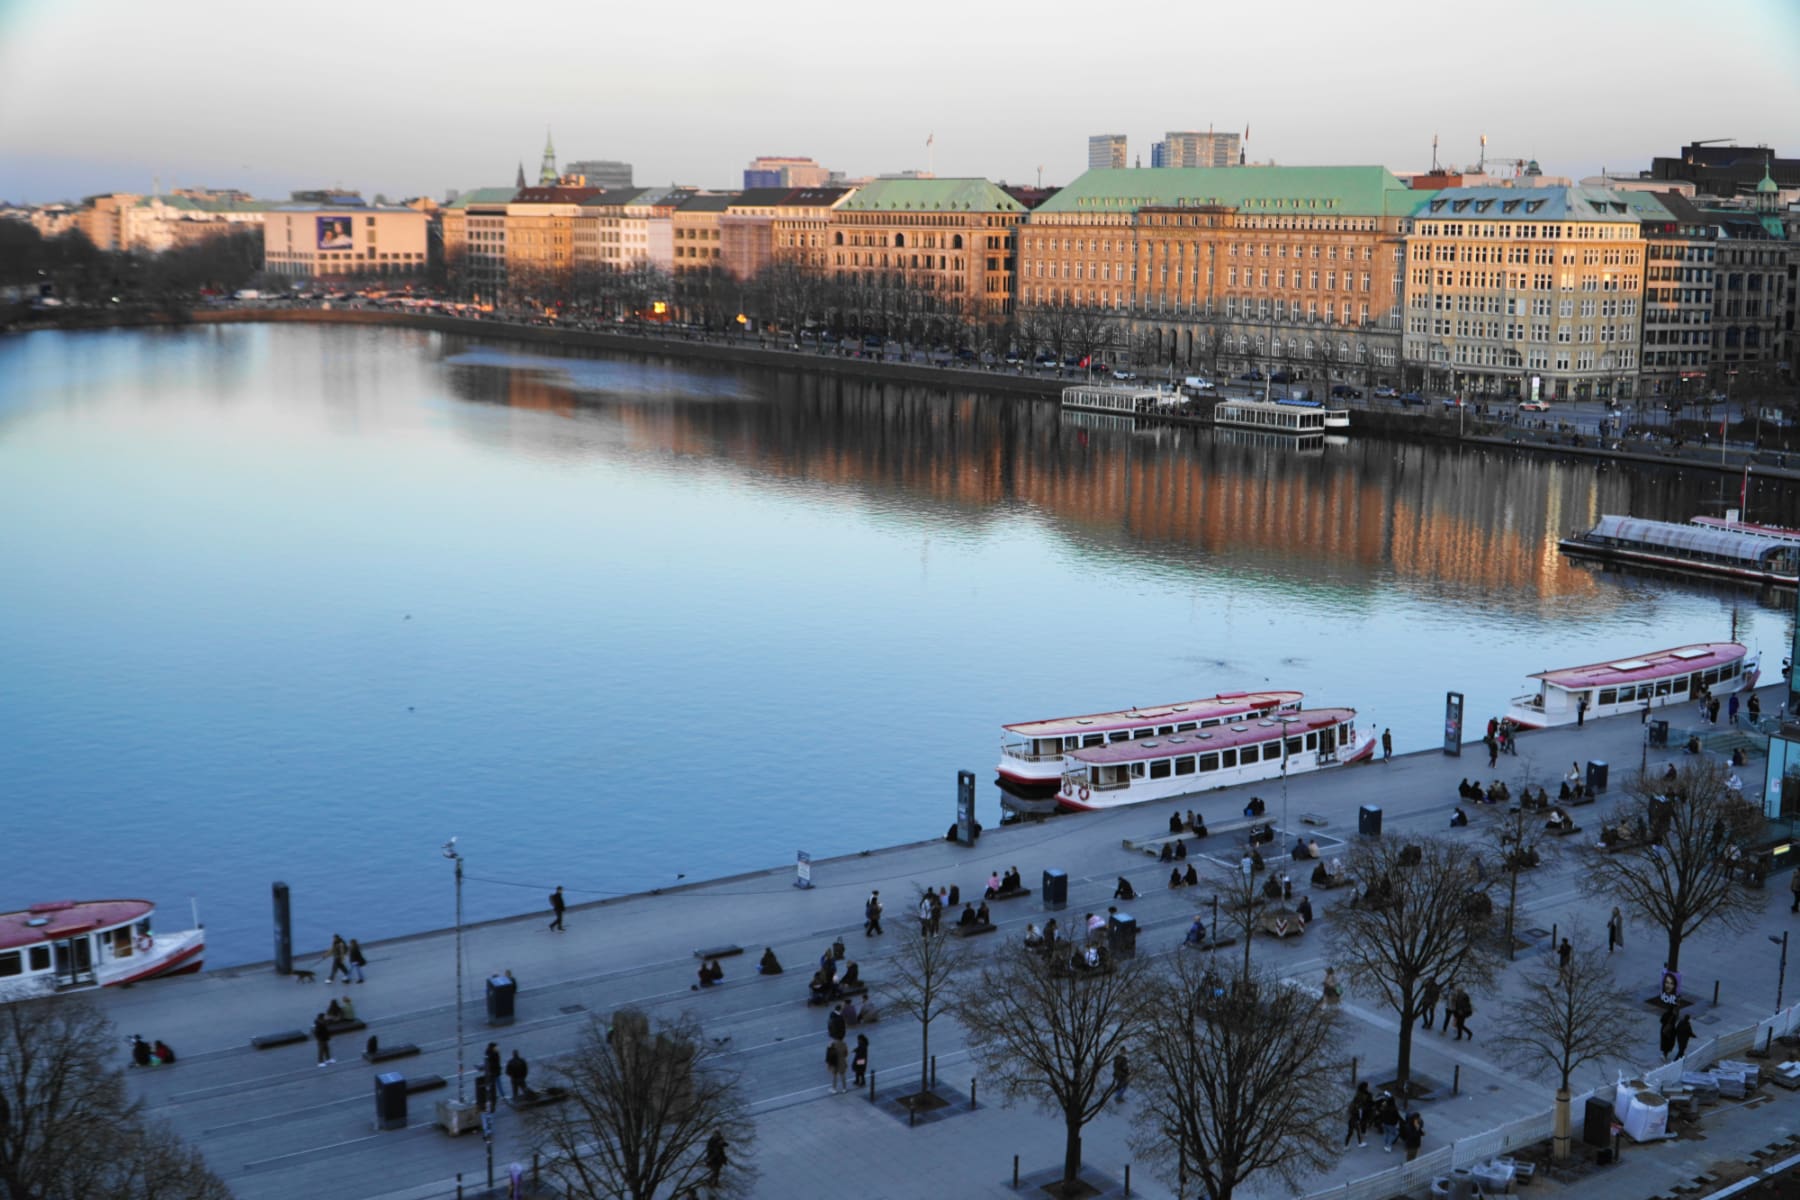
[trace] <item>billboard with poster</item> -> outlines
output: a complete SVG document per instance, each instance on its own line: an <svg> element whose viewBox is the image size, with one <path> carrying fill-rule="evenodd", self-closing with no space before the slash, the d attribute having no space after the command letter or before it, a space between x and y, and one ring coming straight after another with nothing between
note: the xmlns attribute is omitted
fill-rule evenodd
<svg viewBox="0 0 1800 1200"><path fill-rule="evenodd" d="M320 216L316 218L316 241L317 249L323 251L351 250L353 242L353 217L347 216Z"/></svg>

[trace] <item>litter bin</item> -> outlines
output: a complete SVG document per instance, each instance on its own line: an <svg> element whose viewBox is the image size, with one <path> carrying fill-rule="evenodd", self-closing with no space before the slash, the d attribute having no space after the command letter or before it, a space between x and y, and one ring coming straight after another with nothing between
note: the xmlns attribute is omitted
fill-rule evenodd
<svg viewBox="0 0 1800 1200"><path fill-rule="evenodd" d="M1135 947L1138 928L1134 917L1127 913L1119 912L1111 915L1108 928L1109 950L1115 960L1135 958Z"/></svg>
<svg viewBox="0 0 1800 1200"><path fill-rule="evenodd" d="M1067 873L1059 869L1045 869L1042 876L1042 896L1044 910L1061 910L1067 907L1068 885Z"/></svg>
<svg viewBox="0 0 1800 1200"><path fill-rule="evenodd" d="M1359 808L1358 831L1361 836L1368 837L1380 837L1382 829L1382 810L1379 806L1371 805L1364 805Z"/></svg>
<svg viewBox="0 0 1800 1200"><path fill-rule="evenodd" d="M517 982L505 974L487 978L486 989L487 1023L496 1026L513 1024Z"/></svg>
<svg viewBox="0 0 1800 1200"><path fill-rule="evenodd" d="M405 1077L402 1073L392 1072L377 1075L374 1082L375 1110L375 1123L378 1130L404 1129L407 1124L407 1094Z"/></svg>
<svg viewBox="0 0 1800 1200"><path fill-rule="evenodd" d="M1582 1130L1582 1139L1585 1144L1596 1147L1609 1147L1611 1143L1611 1124L1613 1120L1613 1106L1608 1101L1598 1098L1590 1098L1585 1105Z"/></svg>
<svg viewBox="0 0 1800 1200"><path fill-rule="evenodd" d="M1668 744L1669 730L1669 720L1658 718L1648 722L1648 745L1665 748Z"/></svg>
<svg viewBox="0 0 1800 1200"><path fill-rule="evenodd" d="M1607 762L1600 760L1591 760L1587 763L1586 774L1586 785L1589 795L1596 795L1607 791L1609 770Z"/></svg>

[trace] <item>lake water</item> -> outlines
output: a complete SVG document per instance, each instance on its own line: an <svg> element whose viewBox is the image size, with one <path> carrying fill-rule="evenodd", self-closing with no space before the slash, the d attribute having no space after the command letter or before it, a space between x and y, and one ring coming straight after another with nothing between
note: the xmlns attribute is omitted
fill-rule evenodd
<svg viewBox="0 0 1800 1200"><path fill-rule="evenodd" d="M397 329L226 326L170 331L39 333L0 340L0 910L50 898L146 895L184 925L188 895L198 896L214 965L269 957L269 882L292 885L299 945L320 946L333 931L369 939L450 924L453 892L439 845L454 834L468 859L470 920L537 908L555 883L580 900L937 835L952 819L956 770L978 772L983 822L999 820L992 775L1000 723L1268 684L1360 708L1364 728L1391 726L1401 751L1436 744L1446 688L1466 691L1471 726L1498 712L1529 672L1737 633L1776 665L1789 639L1789 612L1748 593L1601 574L1560 557L1553 538L1610 511L1682 520L1718 501L1716 479L1358 439L1311 455L1240 446L1201 431L1112 432L1068 426L1052 405L997 401L977 393L658 361L586 358ZM1800 516L1790 491L1756 484L1753 516L1790 523Z"/></svg>

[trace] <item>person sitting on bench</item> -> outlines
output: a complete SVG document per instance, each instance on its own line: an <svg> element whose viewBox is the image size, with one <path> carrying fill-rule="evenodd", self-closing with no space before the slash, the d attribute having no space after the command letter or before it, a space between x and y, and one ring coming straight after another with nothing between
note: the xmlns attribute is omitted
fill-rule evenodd
<svg viewBox="0 0 1800 1200"><path fill-rule="evenodd" d="M972 904L965 903L957 923L959 927L965 928L975 925L978 921Z"/></svg>
<svg viewBox="0 0 1800 1200"><path fill-rule="evenodd" d="M848 989L861 986L859 974L859 964L852 962L848 962L843 976L839 983L841 988Z"/></svg>
<svg viewBox="0 0 1800 1200"><path fill-rule="evenodd" d="M1467 813L1459 806L1454 809L1450 824L1452 828L1461 827L1466 827L1469 823L1469 819Z"/></svg>
<svg viewBox="0 0 1800 1200"><path fill-rule="evenodd" d="M1291 854L1292 859L1299 861L1307 859L1310 855L1306 844L1303 838L1297 836Z"/></svg>
<svg viewBox="0 0 1800 1200"><path fill-rule="evenodd" d="M1174 861L1174 845L1177 843L1170 841L1165 841L1162 846L1159 857L1159 861L1166 863Z"/></svg>
<svg viewBox="0 0 1800 1200"><path fill-rule="evenodd" d="M334 998L329 1002L326 1012L326 1016L329 1021L339 1021L343 1019L343 1012L340 1003Z"/></svg>
<svg viewBox="0 0 1800 1200"><path fill-rule="evenodd" d="M1266 811L1266 804L1261 798L1253 796L1246 805L1243 811L1244 816L1253 818L1263 816Z"/></svg>
<svg viewBox="0 0 1800 1200"><path fill-rule="evenodd" d="M1196 869L1191 862L1187 867L1183 879L1185 886L1197 886L1199 881Z"/></svg>
<svg viewBox="0 0 1800 1200"><path fill-rule="evenodd" d="M1040 948L1044 942L1043 935L1034 923L1028 923L1024 936L1024 945L1028 948Z"/></svg>
<svg viewBox="0 0 1800 1200"><path fill-rule="evenodd" d="M1196 813L1193 819L1190 823L1190 828L1195 837L1207 837L1209 834L1203 814Z"/></svg>
<svg viewBox="0 0 1800 1200"><path fill-rule="evenodd" d="M1184 840L1178 839L1174 843L1174 860L1181 861L1185 860L1188 856ZM1204 835L1204 829L1201 834Z"/></svg>
<svg viewBox="0 0 1800 1200"><path fill-rule="evenodd" d="M1685 746L1685 753L1692 755L1697 755L1701 753L1701 743L1699 738L1696 734L1695 736L1690 736Z"/></svg>
<svg viewBox="0 0 1800 1200"><path fill-rule="evenodd" d="M703 964L698 973L701 987L710 987L722 980L724 973L722 968L716 960L709 959Z"/></svg>
<svg viewBox="0 0 1800 1200"><path fill-rule="evenodd" d="M1016 867L1010 869L1002 876L1000 892L1012 892L1022 890L1021 877Z"/></svg>
<svg viewBox="0 0 1800 1200"><path fill-rule="evenodd" d="M1303 921L1310 924L1314 918L1314 913L1308 896L1302 896L1296 910Z"/></svg>
<svg viewBox="0 0 1800 1200"><path fill-rule="evenodd" d="M773 975L782 973L782 968L776 956L771 947L766 947L759 963L758 972L765 975Z"/></svg>
<svg viewBox="0 0 1800 1200"><path fill-rule="evenodd" d="M1131 900L1135 899L1136 895L1129 880L1122 876L1118 880L1112 898L1116 899Z"/></svg>
<svg viewBox="0 0 1800 1200"><path fill-rule="evenodd" d="M1666 767L1663 777L1664 781L1674 782L1678 777L1678 771L1675 765L1671 761Z"/></svg>
<svg viewBox="0 0 1800 1200"><path fill-rule="evenodd" d="M808 984L811 1001L817 1003L825 1002L837 994L837 989L833 979L822 969L815 972Z"/></svg>
<svg viewBox="0 0 1800 1200"><path fill-rule="evenodd" d="M1183 875L1180 867L1172 867L1168 886L1172 889L1183 886Z"/></svg>
<svg viewBox="0 0 1800 1200"><path fill-rule="evenodd" d="M1193 918L1184 937L1184 944L1194 945L1203 944L1206 934L1204 918L1197 914Z"/></svg>
<svg viewBox="0 0 1800 1200"><path fill-rule="evenodd" d="M984 926L992 924L989 907L985 901L976 909L976 917L977 923Z"/></svg>
<svg viewBox="0 0 1800 1200"><path fill-rule="evenodd" d="M859 1023L861 1015L860 1010L856 1004L854 998L846 998L843 1003L841 1011L846 1025L853 1025Z"/></svg>
<svg viewBox="0 0 1800 1200"><path fill-rule="evenodd" d="M984 894L986 898L992 898L996 896L1003 886L999 874L996 872L991 873L986 886Z"/></svg>
<svg viewBox="0 0 1800 1200"><path fill-rule="evenodd" d="M1261 872L1265 867L1265 863L1258 849L1252 846L1249 856L1251 860L1251 867L1252 873Z"/></svg>
<svg viewBox="0 0 1800 1200"><path fill-rule="evenodd" d="M1183 825L1182 816L1179 810L1171 814L1168 824L1168 830L1170 834L1178 835L1183 832Z"/></svg>
<svg viewBox="0 0 1800 1200"><path fill-rule="evenodd" d="M1554 832L1568 832L1574 828L1574 821L1559 807L1552 809L1545 823L1545 829Z"/></svg>

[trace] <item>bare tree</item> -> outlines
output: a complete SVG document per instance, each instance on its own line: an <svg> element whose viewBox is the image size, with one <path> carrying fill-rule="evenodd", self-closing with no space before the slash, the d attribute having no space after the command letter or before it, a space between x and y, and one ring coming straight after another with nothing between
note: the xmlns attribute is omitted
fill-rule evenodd
<svg viewBox="0 0 1800 1200"><path fill-rule="evenodd" d="M1347 857L1347 869L1360 890L1332 909L1334 917L1328 939L1336 962L1348 966L1351 987L1384 1001L1399 1017L1400 1028L1396 1082L1402 1090L1409 1084L1413 1027L1424 1012L1423 985L1432 977L1447 985L1453 980L1466 989L1489 981L1498 967L1498 950L1492 928L1492 902L1472 851L1456 843L1427 835L1408 845L1385 841L1358 844Z"/></svg>
<svg viewBox="0 0 1800 1200"><path fill-rule="evenodd" d="M1485 820L1484 837L1506 882L1507 891L1503 919L1503 932L1508 960L1513 959L1519 877L1522 873L1540 866L1545 852L1554 844L1542 813L1527 811L1522 804L1495 811ZM1531 785L1529 776L1521 787L1521 792Z"/></svg>
<svg viewBox="0 0 1800 1200"><path fill-rule="evenodd" d="M953 1010L962 978L969 963L967 943L945 933L934 935L925 933L920 922L905 916L898 925L896 951L891 962L893 977L883 990L894 1010L913 1016L921 1026L921 1070L919 1095L929 1092L930 1028L933 1021Z"/></svg>
<svg viewBox="0 0 1800 1200"><path fill-rule="evenodd" d="M1557 1159L1568 1158L1570 1147L1570 1080L1582 1065L1627 1056L1632 1041L1622 1015L1632 1006L1632 999L1617 983L1607 959L1586 937L1574 941L1567 968L1548 958L1524 971L1524 992L1503 1010L1497 1044L1502 1060L1519 1069L1534 1074L1548 1066L1558 1077L1553 1148Z"/></svg>
<svg viewBox="0 0 1800 1200"><path fill-rule="evenodd" d="M1009 1103L1024 1100L1062 1116L1066 1128L1062 1188L1068 1194L1079 1188L1082 1131L1119 1089L1113 1066L1120 1053L1139 1040L1150 1001L1145 969L1137 959L1108 959L1105 968L1078 968L1060 951L1041 955L1017 945L1004 950L982 969L978 985L967 992L957 1008L982 1074Z"/></svg>
<svg viewBox="0 0 1800 1200"><path fill-rule="evenodd" d="M527 1110L527 1123L534 1148L545 1156L545 1171L562 1194L593 1200L654 1200L711 1185L717 1195L747 1194L754 1175L742 1160L755 1135L736 1075L718 1064L718 1053L690 1014L652 1029L648 1018L636 1009L615 1011L611 1031L596 1017L584 1029L575 1055L551 1069L550 1076L569 1090L568 1102ZM707 1149L715 1134L731 1147L730 1161L712 1182Z"/></svg>
<svg viewBox="0 0 1800 1200"><path fill-rule="evenodd" d="M1225 979L1178 955L1174 975L1154 982L1140 1055L1146 1094L1135 1117L1134 1150L1160 1167L1161 1176L1172 1185L1193 1177L1212 1200L1231 1200L1235 1189L1260 1172L1273 1172L1293 1194L1301 1177L1326 1170L1337 1159L1338 1091L1343 1068L1338 1009L1267 974L1244 974Z"/></svg>
<svg viewBox="0 0 1800 1200"><path fill-rule="evenodd" d="M0 1194L12 1200L46 1200L63 1197L95 1197L134 1200L229 1200L231 1192L195 1151L187 1147L164 1126L143 1120L139 1104L128 1099L123 1072L112 1064L107 1048L119 1044L110 1023L85 999L60 998L0 1005Z"/></svg>
<svg viewBox="0 0 1800 1200"><path fill-rule="evenodd" d="M1579 881L1587 895L1610 898L1645 923L1661 929L1667 937L1667 969L1677 970L1682 942L1709 920L1728 931L1741 933L1762 910L1761 897L1735 882L1737 872L1752 869L1747 850L1759 836L1764 821L1761 811L1728 787L1729 769L1712 762L1697 762L1681 768L1674 780L1653 780L1640 772L1627 786L1627 799L1609 814L1616 820L1638 825L1648 837L1638 844L1595 857Z"/></svg>

